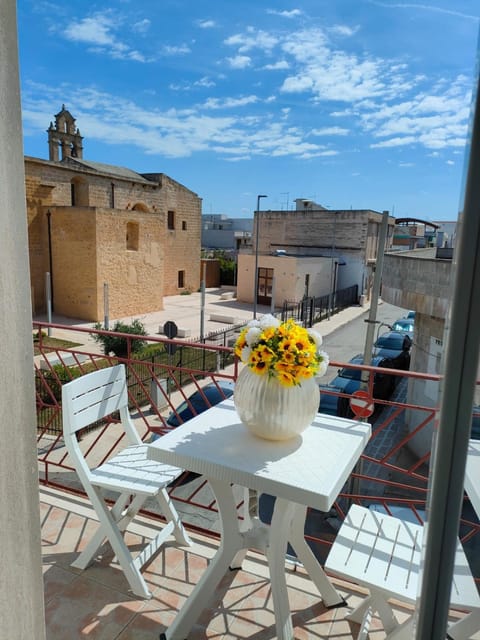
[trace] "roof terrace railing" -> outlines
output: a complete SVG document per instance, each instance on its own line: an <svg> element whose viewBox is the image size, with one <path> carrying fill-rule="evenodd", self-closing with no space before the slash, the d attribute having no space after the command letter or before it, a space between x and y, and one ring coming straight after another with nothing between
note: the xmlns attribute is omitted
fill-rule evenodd
<svg viewBox="0 0 480 640"><path fill-rule="evenodd" d="M61 426L61 385L68 380L93 370L121 362L125 364L127 371L131 412L142 439L148 441L154 433L160 436L173 428L167 421L183 401L194 411L188 398L196 391L203 395L206 405L210 402L202 390L206 384L221 385L222 381L235 381L239 369L231 348L155 337L141 338L121 333L126 341L125 356L106 355L85 344L93 330L68 328L70 336L78 336L79 346L53 346L45 336L48 330L68 329L64 326L34 322L34 332L39 338L35 345L35 364L38 458L41 483L71 492L83 493L64 445ZM345 513L352 502L423 523L426 506L430 450L421 455L416 454L415 440L422 433L431 433L435 427L436 408L406 402L407 386L417 380L439 381L439 376L409 371L392 370L348 363L348 367L368 370L370 391L373 396L373 377L376 372L398 376L400 381L389 400L374 398L377 409L372 417L372 436L359 464L330 512L326 514L310 509L305 532L308 541L317 557L324 559ZM217 512L214 498L204 478L193 478L186 472L169 490L187 526L208 535L218 536ZM96 465L110 456L121 441L111 421L99 424L81 436L87 460ZM465 495L460 534L475 577L480 580L480 524ZM267 521L272 508L267 495L260 498L260 512ZM349 395L322 388L322 392L349 399ZM134 344L139 339L146 342L144 349L137 351ZM239 515L242 507L243 492L238 491ZM330 366L335 368L344 367L345 363L331 361ZM151 517L160 518L153 508L145 513Z"/></svg>

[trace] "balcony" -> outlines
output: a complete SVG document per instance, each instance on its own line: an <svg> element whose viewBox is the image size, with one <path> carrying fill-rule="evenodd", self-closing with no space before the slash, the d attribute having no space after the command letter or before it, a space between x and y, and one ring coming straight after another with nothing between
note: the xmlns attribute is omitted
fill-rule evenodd
<svg viewBox="0 0 480 640"><path fill-rule="evenodd" d="M84 494L68 459L61 434L61 407L58 399L60 384L74 375L120 361L125 363L128 372L132 414L142 439L149 439L152 433L162 434L172 428L165 422L169 413L194 391L210 381L237 378L236 365L228 348L149 338L148 343L164 351L164 343L176 345L175 357L149 358L105 356L87 347L56 349L49 356L50 365L40 364L47 352L40 342L35 364L38 426L38 451L47 632L49 640L85 637L104 640L155 639L170 624L219 545L219 526L215 501L207 483L201 478L171 487L171 494L195 544L187 549L168 544L145 569L144 574L154 597L149 601L132 596L122 572L107 548L105 556L82 573L70 566L95 524L95 514ZM418 459L410 443L418 434L433 427L436 408L407 404L402 390L414 379L439 381L437 376L395 370L395 374L403 378L391 400L379 400L370 442L359 465L342 491L332 512L325 514L311 510L307 519L306 538L320 561L325 558L342 518L352 502L422 521L427 493L429 452ZM250 551L242 569L225 576L189 638L249 638L260 640L275 637L272 601L266 563L263 555ZM335 585L346 600L347 608L327 610L312 583L294 557L286 557L287 581L296 638L333 638L344 640L355 638L360 628L346 617L366 592L352 583L335 580ZM83 434L82 444L93 464L104 460L119 443L111 424L102 424ZM466 497L460 534L476 580L480 578L479 523ZM135 546L135 536L150 538L152 530L162 524L153 507L142 512L130 541ZM371 629L372 637L384 638L379 621L374 618ZM197 359L196 364L182 365L186 358L182 350L188 348ZM396 609L400 621L412 611L399 604ZM463 616L464 612L450 611L452 621ZM238 512L242 518L242 494L238 493ZM372 382L376 368L360 366L368 371ZM129 335L127 354L134 353ZM345 363L332 362L331 366L337 368ZM42 330L42 325L35 323L35 330ZM78 343L85 341L80 331Z"/></svg>

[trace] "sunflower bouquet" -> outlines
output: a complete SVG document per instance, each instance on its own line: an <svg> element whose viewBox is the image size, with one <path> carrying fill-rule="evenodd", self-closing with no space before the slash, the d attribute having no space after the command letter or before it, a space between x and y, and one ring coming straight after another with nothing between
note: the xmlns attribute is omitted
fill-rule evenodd
<svg viewBox="0 0 480 640"><path fill-rule="evenodd" d="M271 314L263 315L260 320L252 320L241 332L235 344L235 354L256 374L276 378L281 385L288 387L301 384L301 380L324 375L328 367L329 359L327 353L321 350L322 338L318 332L300 326L294 320L290 319L282 323Z"/></svg>

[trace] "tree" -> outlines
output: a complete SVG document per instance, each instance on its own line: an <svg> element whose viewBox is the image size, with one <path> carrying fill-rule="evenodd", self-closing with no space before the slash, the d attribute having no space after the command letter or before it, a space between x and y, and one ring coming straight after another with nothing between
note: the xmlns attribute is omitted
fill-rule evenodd
<svg viewBox="0 0 480 640"><path fill-rule="evenodd" d="M219 262L220 274L220 285L235 285L236 265L236 260L230 256L224 251L219 251L214 253Z"/></svg>
<svg viewBox="0 0 480 640"><path fill-rule="evenodd" d="M127 324L120 321L116 321L109 334L91 334L95 341L103 346L103 351L106 356L113 352L116 357L126 357L128 354L128 338L112 334L117 333L129 334L139 336L146 336L147 332L144 325L138 319L134 319L131 324ZM146 341L138 339L132 339L130 342L130 353L137 353L145 347ZM101 323L96 323L94 327L97 330L105 330Z"/></svg>

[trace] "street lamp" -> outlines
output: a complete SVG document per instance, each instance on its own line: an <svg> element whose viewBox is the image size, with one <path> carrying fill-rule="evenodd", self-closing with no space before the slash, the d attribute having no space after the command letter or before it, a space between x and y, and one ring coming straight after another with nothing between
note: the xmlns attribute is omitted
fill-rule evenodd
<svg viewBox="0 0 480 640"><path fill-rule="evenodd" d="M257 198L256 219L255 242L255 260L254 283L254 296L253 315L254 320L257 314L257 301L258 279L258 257L259 235L259 221L260 199L268 197L267 195L258 195Z"/></svg>

